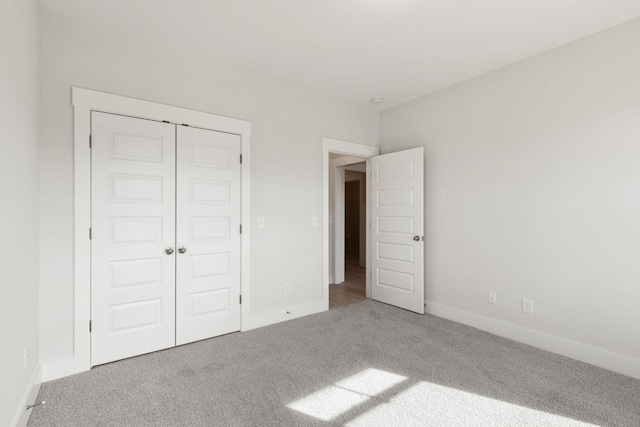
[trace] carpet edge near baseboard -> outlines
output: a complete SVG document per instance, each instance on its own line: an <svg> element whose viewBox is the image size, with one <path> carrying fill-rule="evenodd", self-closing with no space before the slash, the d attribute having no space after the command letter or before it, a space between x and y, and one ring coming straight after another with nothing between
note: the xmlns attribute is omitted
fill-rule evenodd
<svg viewBox="0 0 640 427"><path fill-rule="evenodd" d="M500 320L427 300L425 301L426 313L470 326L490 333L564 356L582 362L637 379L640 379L640 359L635 358L608 350L524 327Z"/></svg>

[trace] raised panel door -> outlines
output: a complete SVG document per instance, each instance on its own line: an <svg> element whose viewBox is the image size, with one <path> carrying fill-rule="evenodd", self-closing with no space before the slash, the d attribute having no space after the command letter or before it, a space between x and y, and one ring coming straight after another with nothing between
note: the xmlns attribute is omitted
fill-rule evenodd
<svg viewBox="0 0 640 427"><path fill-rule="evenodd" d="M175 127L168 124L103 113L92 112L92 263L91 267L92 289L92 335L92 366L175 346L175 254L166 254L164 249L174 246L175 234Z"/></svg>
<svg viewBox="0 0 640 427"><path fill-rule="evenodd" d="M423 205L423 147L372 157L372 181L371 185L372 197L371 209L372 227L371 235L372 245L372 280L371 295L372 299L420 313L424 313L424 278Z"/></svg>
<svg viewBox="0 0 640 427"><path fill-rule="evenodd" d="M231 134L181 126L177 130L177 245L179 249L177 257L176 317L177 321L176 341L178 345L240 330L240 158L240 136Z"/></svg>

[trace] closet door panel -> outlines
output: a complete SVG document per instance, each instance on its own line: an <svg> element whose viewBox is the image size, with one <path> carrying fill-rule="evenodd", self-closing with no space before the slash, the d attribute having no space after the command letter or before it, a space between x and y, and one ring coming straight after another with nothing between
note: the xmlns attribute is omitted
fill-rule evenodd
<svg viewBox="0 0 640 427"><path fill-rule="evenodd" d="M236 331L240 329L240 191L240 136L236 135L182 126L177 127L177 244L176 329L176 341L178 345Z"/></svg>
<svg viewBox="0 0 640 427"><path fill-rule="evenodd" d="M103 113L92 112L92 266L92 303L91 364L96 365L175 346L175 254L167 254L166 248L174 247L175 233L175 125Z"/></svg>

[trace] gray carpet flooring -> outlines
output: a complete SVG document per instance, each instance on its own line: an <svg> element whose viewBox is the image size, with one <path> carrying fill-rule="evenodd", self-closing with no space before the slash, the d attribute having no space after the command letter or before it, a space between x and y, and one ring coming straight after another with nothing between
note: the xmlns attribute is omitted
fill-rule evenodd
<svg viewBox="0 0 640 427"><path fill-rule="evenodd" d="M383 304L368 300L319 314L243 333L236 333L97 367L87 372L43 384L38 399L47 403L33 410L29 426L322 426L335 425L358 426L640 426L640 381L601 369L430 315L421 316Z"/></svg>

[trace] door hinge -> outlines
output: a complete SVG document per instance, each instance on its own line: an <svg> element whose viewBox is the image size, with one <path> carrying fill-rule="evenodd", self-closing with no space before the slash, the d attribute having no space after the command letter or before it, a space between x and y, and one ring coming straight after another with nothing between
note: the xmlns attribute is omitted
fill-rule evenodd
<svg viewBox="0 0 640 427"><path fill-rule="evenodd" d="M240 224L239 227L239 233L242 234L242 224Z"/></svg>
<svg viewBox="0 0 640 427"><path fill-rule="evenodd" d="M89 135L89 147L92 148L92 135Z"/></svg>
<svg viewBox="0 0 640 427"><path fill-rule="evenodd" d="M90 226L89 231L89 238L91 241L92 237L92 229Z"/></svg>
<svg viewBox="0 0 640 427"><path fill-rule="evenodd" d="M89 324L89 332L92 332L92 322L90 319Z"/></svg>
<svg viewBox="0 0 640 427"><path fill-rule="evenodd" d="M243 162L243 158L242 154L239 155L240 163L241 165Z"/></svg>
<svg viewBox="0 0 640 427"><path fill-rule="evenodd" d="M242 304L242 295L239 295L239 303Z"/></svg>

